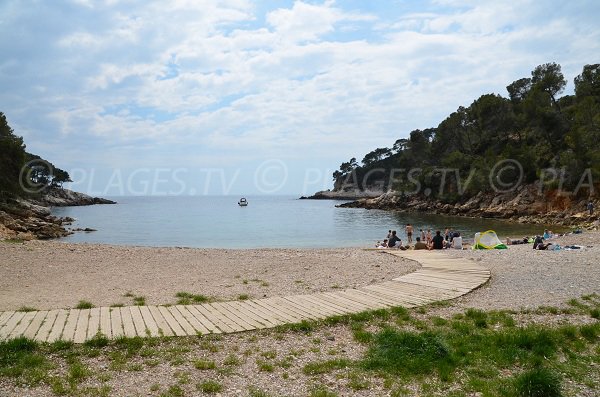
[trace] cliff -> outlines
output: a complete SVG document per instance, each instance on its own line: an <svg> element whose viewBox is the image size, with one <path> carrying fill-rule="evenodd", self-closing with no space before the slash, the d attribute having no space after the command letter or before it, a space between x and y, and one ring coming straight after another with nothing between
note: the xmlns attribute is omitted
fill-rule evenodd
<svg viewBox="0 0 600 397"><path fill-rule="evenodd" d="M393 210L403 212L424 212L428 213L487 218L503 219L523 223L539 223L572 226L597 227L600 218L597 211L591 216L586 209L588 200L560 194L556 191L541 193L538 185L534 184L521 186L514 191L500 194L481 192L471 198L453 203L444 202L436 198L423 195L402 195L392 192L383 194L375 198L364 198L348 203L341 204L336 207ZM596 200L593 207L598 208L600 202Z"/></svg>

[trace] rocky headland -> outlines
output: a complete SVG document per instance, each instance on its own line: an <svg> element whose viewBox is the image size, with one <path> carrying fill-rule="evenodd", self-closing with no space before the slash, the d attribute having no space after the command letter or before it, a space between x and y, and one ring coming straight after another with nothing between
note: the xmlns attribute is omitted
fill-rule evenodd
<svg viewBox="0 0 600 397"><path fill-rule="evenodd" d="M589 199L583 198L576 198L571 195L561 194L556 191L543 192L538 185L522 185L513 191L502 193L490 193L480 192L472 197L450 203L435 197L431 197L423 194L405 195L395 192L387 192L374 197L360 197L351 202L336 205L343 208L357 208L391 210L403 212L424 212L428 213L485 218L503 219L523 223L536 223L552 225L575 226L590 228L598 227L600 218L597 210L591 216L586 208ZM596 199L593 201L595 209L599 209L600 201ZM339 199L352 199L352 195L344 192L344 197ZM327 198L338 199L334 194L330 194ZM311 198L326 198L312 196Z"/></svg>
<svg viewBox="0 0 600 397"><path fill-rule="evenodd" d="M13 239L22 240L47 239L63 237L73 233L65 227L73 222L72 218L62 218L51 215L51 207L66 206L76 206L100 204L114 204L114 201L91 196L61 188L51 188L43 196L29 199L15 198L7 198L0 202L0 239Z"/></svg>

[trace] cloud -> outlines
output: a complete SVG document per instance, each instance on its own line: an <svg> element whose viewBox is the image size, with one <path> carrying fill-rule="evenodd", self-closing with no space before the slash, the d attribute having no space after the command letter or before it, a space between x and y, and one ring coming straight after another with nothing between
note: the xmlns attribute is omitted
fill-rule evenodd
<svg viewBox="0 0 600 397"><path fill-rule="evenodd" d="M0 107L15 130L24 135L31 150L53 159L65 158L69 163L92 162L100 167L119 167L149 164L205 164L223 157L230 166L260 161L266 158L283 158L299 166L330 168L353 156L360 157L376 147L388 146L414 129L434 126L460 105L467 105L482 94L492 92L505 95L505 85L530 73L537 64L554 61L562 64L567 79L572 80L584 64L599 62L589 56L600 52L600 30L597 25L600 8L595 2L553 5L548 2L439 1L393 5L361 3L349 9L344 2L294 2L286 6L237 0L213 2L177 1L165 5L153 2L93 2L81 1L40 3L35 8L15 0L0 4L0 86Z"/></svg>

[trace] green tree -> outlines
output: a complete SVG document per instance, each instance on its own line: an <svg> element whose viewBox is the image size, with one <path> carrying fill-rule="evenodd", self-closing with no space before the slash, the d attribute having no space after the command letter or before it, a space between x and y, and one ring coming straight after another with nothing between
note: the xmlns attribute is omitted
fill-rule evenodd
<svg viewBox="0 0 600 397"><path fill-rule="evenodd" d="M25 163L25 145L22 138L15 135L12 129L8 124L7 120L4 114L0 111L0 195L15 194L20 194L19 180L22 169Z"/></svg>

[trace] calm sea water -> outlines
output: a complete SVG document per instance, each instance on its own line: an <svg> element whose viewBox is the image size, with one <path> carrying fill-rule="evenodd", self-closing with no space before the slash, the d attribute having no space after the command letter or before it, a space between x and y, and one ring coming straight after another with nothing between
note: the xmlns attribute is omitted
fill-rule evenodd
<svg viewBox="0 0 600 397"><path fill-rule="evenodd" d="M121 197L113 198L119 204L56 208L52 210L55 215L76 218L72 228L92 228L98 231L89 233L77 232L63 241L152 246L179 246L212 248L305 247L372 247L377 240L384 240L389 229L397 230L400 237L405 241L404 226L407 222L415 225L415 229L443 229L448 226L460 231L462 235L470 239L476 231L495 230L500 237L539 234L543 232L543 226L521 225L498 221L422 214L402 214L377 210L334 208L338 201L322 200L302 200L289 196L269 196L247 197L250 204L246 207L238 207L237 202L240 197L226 196L182 196L178 197Z"/></svg>

